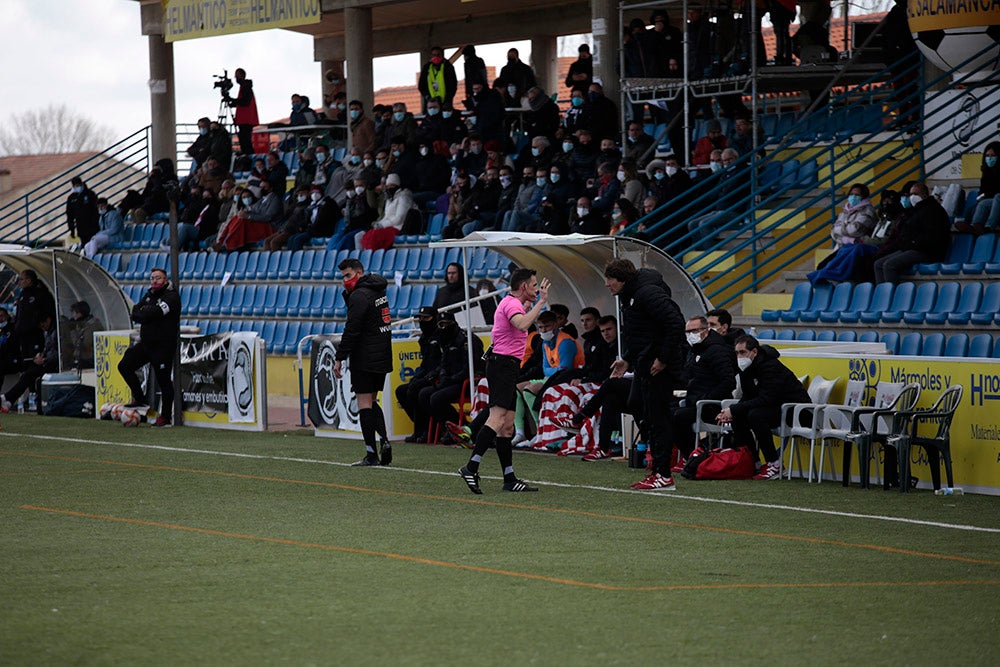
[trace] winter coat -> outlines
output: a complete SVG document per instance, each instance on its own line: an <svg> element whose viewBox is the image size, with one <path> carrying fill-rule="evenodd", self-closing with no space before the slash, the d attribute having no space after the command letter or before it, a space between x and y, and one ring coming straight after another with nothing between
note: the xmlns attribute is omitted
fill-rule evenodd
<svg viewBox="0 0 1000 667"><path fill-rule="evenodd" d="M651 269L639 269L637 273L625 283L619 295L622 313L623 358L629 362L630 369L640 376L647 375L655 358L667 367L663 372L668 373L674 386L680 386L683 375L686 343L684 331L685 319L676 303L672 300L670 290L659 272Z"/></svg>
<svg viewBox="0 0 1000 667"><path fill-rule="evenodd" d="M142 343L156 348L173 349L176 345L179 334L179 325L181 314L181 302L178 292L169 283L157 291L150 288L133 307L130 318L140 325L140 339Z"/></svg>
<svg viewBox="0 0 1000 667"><path fill-rule="evenodd" d="M734 415L739 414L745 415L752 409L763 409L778 412L784 403L810 403L811 399L802 384L791 370L779 361L780 353L774 348L768 345L763 345L758 348L757 354L750 366L740 374L740 379L743 397L731 410Z"/></svg>
<svg viewBox="0 0 1000 667"><path fill-rule="evenodd" d="M437 372L439 386L461 384L469 377L468 348L468 340L466 331L459 326L452 326L450 330L443 330L434 341L438 348L441 362ZM482 340L477 336L473 334L472 339L473 348L472 353L474 374L483 375L485 363L482 359L484 350Z"/></svg>
<svg viewBox="0 0 1000 667"><path fill-rule="evenodd" d="M382 276L375 274L366 274L360 278L354 289L344 297L347 303L347 313L343 334L335 356L337 361L349 360L351 370L373 373L387 373L392 371L391 330L390 306L386 295L387 281Z"/></svg>
<svg viewBox="0 0 1000 667"><path fill-rule="evenodd" d="M838 246L855 244L860 242L873 231L877 222L877 213L869 200L865 199L857 207L852 207L845 205L835 221L831 230L831 236Z"/></svg>
<svg viewBox="0 0 1000 667"><path fill-rule="evenodd" d="M736 385L736 377L738 370L734 348L724 336L713 330L709 330L705 339L692 346L685 369L688 378L686 402L687 406L694 406L698 400L721 400L731 398Z"/></svg>

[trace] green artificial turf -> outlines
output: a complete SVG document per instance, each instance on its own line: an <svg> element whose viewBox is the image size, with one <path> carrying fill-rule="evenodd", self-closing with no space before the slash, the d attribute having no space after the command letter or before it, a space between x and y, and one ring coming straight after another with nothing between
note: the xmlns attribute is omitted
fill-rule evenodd
<svg viewBox="0 0 1000 667"><path fill-rule="evenodd" d="M261 664L431 665L790 664L998 664L1000 533L888 520L882 517L1000 530L998 498L972 495L947 497L792 482L691 482L679 478L675 493L626 492L641 473L620 462L593 463L534 454L515 455L518 474L541 485L539 494L502 494L496 457L491 451L482 465L484 496L472 496L455 472L469 452L445 447L397 444L391 469L346 468L362 454L359 442L314 438L310 432L251 434L192 429L125 429L117 424L8 414L0 440L0 665L238 665Z"/></svg>

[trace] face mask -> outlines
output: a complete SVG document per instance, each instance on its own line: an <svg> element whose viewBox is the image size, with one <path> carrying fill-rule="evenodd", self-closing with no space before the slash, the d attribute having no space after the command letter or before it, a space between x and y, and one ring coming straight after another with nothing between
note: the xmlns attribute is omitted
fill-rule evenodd
<svg viewBox="0 0 1000 667"><path fill-rule="evenodd" d="M445 120L451 118L453 112L447 110L442 112L442 116Z"/></svg>
<svg viewBox="0 0 1000 667"><path fill-rule="evenodd" d="M354 165L360 164L361 160L360 156L355 155L350 157L350 163Z"/></svg>
<svg viewBox="0 0 1000 667"><path fill-rule="evenodd" d="M620 182L624 182L626 178L626 174L622 171L618 171L617 174L617 178Z"/></svg>
<svg viewBox="0 0 1000 667"><path fill-rule="evenodd" d="M328 108L332 110L336 110L337 106L336 104L331 102L328 106Z"/></svg>
<svg viewBox="0 0 1000 667"><path fill-rule="evenodd" d="M714 161L710 161L710 168L713 173L717 173L718 172L722 169L722 165L721 162Z"/></svg>
<svg viewBox="0 0 1000 667"><path fill-rule="evenodd" d="M397 189L396 187L390 187L392 188L387 188L384 190L387 197L387 198L392 199Z"/></svg>
<svg viewBox="0 0 1000 667"><path fill-rule="evenodd" d="M489 294L490 290L486 288L483 288L479 290L479 296L485 296Z"/></svg>
<svg viewBox="0 0 1000 667"><path fill-rule="evenodd" d="M690 332L686 334L687 341L689 345L693 346L701 342L701 337L700 333L696 332Z"/></svg>
<svg viewBox="0 0 1000 667"><path fill-rule="evenodd" d="M540 336L542 340L547 342L553 339L556 333L552 331L546 332L539 332L539 336Z"/></svg>
<svg viewBox="0 0 1000 667"><path fill-rule="evenodd" d="M903 197L901 200L900 205L901 203L902 208L907 209L911 208L911 205L909 197Z"/></svg>
<svg viewBox="0 0 1000 667"><path fill-rule="evenodd" d="M309 198L305 195L297 195L295 200L299 203L303 203Z"/></svg>
<svg viewBox="0 0 1000 667"><path fill-rule="evenodd" d="M537 157L541 154L541 150L535 147L531 147L531 152L532 156Z"/></svg>
<svg viewBox="0 0 1000 667"><path fill-rule="evenodd" d="M591 101L595 101L600 98L600 94L595 91L588 91L588 96Z"/></svg>
<svg viewBox="0 0 1000 667"><path fill-rule="evenodd" d="M253 202L252 198L248 197L245 197L241 199L244 206L250 206Z"/></svg>
<svg viewBox="0 0 1000 667"><path fill-rule="evenodd" d="M440 65L443 61L443 57L441 56L432 56L431 59L431 63L435 65Z"/></svg>
<svg viewBox="0 0 1000 667"><path fill-rule="evenodd" d="M325 161L327 156L325 152L319 152L314 155L317 161L317 162L322 163Z"/></svg>
<svg viewBox="0 0 1000 667"><path fill-rule="evenodd" d="M852 194L848 196L847 201L849 207L856 207L860 205L862 198L858 195Z"/></svg>
<svg viewBox="0 0 1000 667"><path fill-rule="evenodd" d="M400 158L401 152L398 150L393 150L392 153L393 156L398 158L399 156Z"/></svg>
<svg viewBox="0 0 1000 667"><path fill-rule="evenodd" d="M77 194L82 193L83 189L83 188L79 186L76 186L72 188L72 192Z"/></svg>
<svg viewBox="0 0 1000 667"><path fill-rule="evenodd" d="M513 97L517 94L517 90L516 86L508 86L507 89L509 96Z"/></svg>
<svg viewBox="0 0 1000 667"><path fill-rule="evenodd" d="M509 176L501 176L499 179L502 187L506 188L510 186L512 182L512 178Z"/></svg>
<svg viewBox="0 0 1000 667"><path fill-rule="evenodd" d="M420 147L419 150L419 154L422 156L426 156L430 153L427 147Z"/></svg>
<svg viewBox="0 0 1000 667"><path fill-rule="evenodd" d="M382 169L384 165L384 160L380 159L376 159L375 161L375 165L380 169Z"/></svg>
<svg viewBox="0 0 1000 667"><path fill-rule="evenodd" d="M911 194L909 198L910 204L914 207L923 200L923 197L919 195Z"/></svg>
<svg viewBox="0 0 1000 667"><path fill-rule="evenodd" d="M985 162L986 166L991 168L997 165L997 156L989 156L985 158Z"/></svg>
<svg viewBox="0 0 1000 667"><path fill-rule="evenodd" d="M402 122L405 116L405 112L394 112L393 115L393 119L397 122Z"/></svg>
<svg viewBox="0 0 1000 667"><path fill-rule="evenodd" d="M476 155L480 154L482 149L481 145L475 144L474 144L470 146L470 152L475 155Z"/></svg>
<svg viewBox="0 0 1000 667"><path fill-rule="evenodd" d="M351 109L349 113L351 120L355 120L360 117L360 110L355 109Z"/></svg>
<svg viewBox="0 0 1000 667"><path fill-rule="evenodd" d="M665 167L665 171L668 176L673 177L678 172L678 168L674 166L670 165L672 166L667 166Z"/></svg>
<svg viewBox="0 0 1000 667"><path fill-rule="evenodd" d="M362 195L365 191L365 187L363 186L357 186L354 188L354 192L358 195Z"/></svg>
<svg viewBox="0 0 1000 667"><path fill-rule="evenodd" d="M233 197L232 198L234 203L239 203L240 200L239 195L233 195Z"/></svg>
<svg viewBox="0 0 1000 667"><path fill-rule="evenodd" d="M559 173L554 173L550 174L550 180L552 183L556 183L560 180L561 176Z"/></svg>
<svg viewBox="0 0 1000 667"><path fill-rule="evenodd" d="M434 333L437 327L433 320L427 321L421 320L419 324L420 329L422 334L426 335L430 335Z"/></svg>
<svg viewBox="0 0 1000 667"><path fill-rule="evenodd" d="M579 97L573 97L571 100L572 105L574 108L578 108L582 106L584 102L583 98Z"/></svg>
<svg viewBox="0 0 1000 667"><path fill-rule="evenodd" d="M365 159L363 162L365 167L371 167L374 163L375 162L371 159Z"/></svg>
<svg viewBox="0 0 1000 667"><path fill-rule="evenodd" d="M430 107L432 108L428 108L427 112L429 116L433 116L437 115L440 111L440 109L436 107Z"/></svg>
<svg viewBox="0 0 1000 667"><path fill-rule="evenodd" d="M293 104L292 106L292 110L296 112L300 111L302 106L301 104Z"/></svg>
<svg viewBox="0 0 1000 667"><path fill-rule="evenodd" d="M590 210L587 208L581 207L577 207L577 209L576 209L578 217L582 218L587 216L589 214Z"/></svg>
<svg viewBox="0 0 1000 667"><path fill-rule="evenodd" d="M338 103L336 106L337 109L341 111L345 110L346 108L346 104L342 103Z"/></svg>
<svg viewBox="0 0 1000 667"><path fill-rule="evenodd" d="M752 360L748 357L741 357L737 359L738 366L740 371L745 371L752 364Z"/></svg>
<svg viewBox="0 0 1000 667"><path fill-rule="evenodd" d="M322 196L322 194L318 192L312 192L310 196L310 197L313 202L317 202L321 200Z"/></svg>
<svg viewBox="0 0 1000 667"><path fill-rule="evenodd" d="M360 278L361 277L356 277L352 279L346 279L343 281L344 287L348 292L353 291Z"/></svg>
<svg viewBox="0 0 1000 667"><path fill-rule="evenodd" d="M562 148L564 152L564 153L568 153L572 151L574 147L572 143L568 142L566 142L562 144Z"/></svg>
<svg viewBox="0 0 1000 667"><path fill-rule="evenodd" d="M476 117L472 116L471 116L466 119L466 124L470 129L475 127L476 123Z"/></svg>
<svg viewBox="0 0 1000 667"><path fill-rule="evenodd" d="M537 187L541 187L545 186L547 180L543 177L539 177L537 178L536 179L536 183Z"/></svg>
<svg viewBox="0 0 1000 667"><path fill-rule="evenodd" d="M665 173L661 171L658 171L654 173L654 179L658 181L662 181L665 177Z"/></svg>
<svg viewBox="0 0 1000 667"><path fill-rule="evenodd" d="M208 134L208 129L206 128L199 128L199 134L203 136Z"/></svg>

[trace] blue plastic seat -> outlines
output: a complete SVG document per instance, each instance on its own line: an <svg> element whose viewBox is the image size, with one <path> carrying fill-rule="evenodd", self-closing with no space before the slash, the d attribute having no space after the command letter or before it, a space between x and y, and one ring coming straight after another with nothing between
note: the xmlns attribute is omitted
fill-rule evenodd
<svg viewBox="0 0 1000 667"><path fill-rule="evenodd" d="M797 175L798 187L806 189L811 189L817 186L818 180L818 165L816 157L801 161Z"/></svg>
<svg viewBox="0 0 1000 667"><path fill-rule="evenodd" d="M282 354L287 355L294 356L297 351L299 339L303 336L302 330L304 324L308 327L308 323L303 323L299 321L290 321L286 332L282 351Z"/></svg>
<svg viewBox="0 0 1000 667"><path fill-rule="evenodd" d="M388 300L390 310L390 314L393 318L398 308L399 295L400 287L394 283L390 283L386 290L386 296ZM408 297L408 291L407 293L407 299Z"/></svg>
<svg viewBox="0 0 1000 667"><path fill-rule="evenodd" d="M872 298L874 287L872 283L865 282L855 285L851 295L851 299L848 305L839 311L825 311L820 313L820 321L827 322L835 322L856 323L861 313L869 308Z"/></svg>
<svg viewBox="0 0 1000 667"><path fill-rule="evenodd" d="M968 357L983 358L988 358L993 345L993 340L992 335L988 333L984 333L975 336L971 339L968 352Z"/></svg>
<svg viewBox="0 0 1000 667"><path fill-rule="evenodd" d="M839 317L839 312L847 307L852 293L853 284L845 282L835 286L829 294L826 304L821 306L818 302L815 309L811 303L809 308L799 313L799 320L805 322L815 322L820 319L824 314L836 313ZM816 300L817 296L814 292L814 303ZM825 321L836 321L836 318L832 320L822 320ZM822 287L829 287L825 285Z"/></svg>
<svg viewBox="0 0 1000 667"><path fill-rule="evenodd" d="M257 331L261 338L265 339L266 345L266 349L268 353L272 353L275 337L275 328L278 323L274 320L269 320L259 324L255 325L253 330Z"/></svg>
<svg viewBox="0 0 1000 667"><path fill-rule="evenodd" d="M846 330L838 333L836 340L839 342L848 342L852 343L857 341L857 333L852 330Z"/></svg>
<svg viewBox="0 0 1000 667"><path fill-rule="evenodd" d="M233 301L238 286L235 286L230 284L223 287L217 310L210 313L212 315L231 315L233 312ZM241 285L239 287L245 292L245 286Z"/></svg>
<svg viewBox="0 0 1000 667"><path fill-rule="evenodd" d="M781 188L790 188L797 187L797 178L800 165L799 160L795 159L784 160L782 164L782 168L780 184Z"/></svg>
<svg viewBox="0 0 1000 667"><path fill-rule="evenodd" d="M1000 243L997 243L992 258L984 265L983 272L989 275L993 275L1000 274Z"/></svg>
<svg viewBox="0 0 1000 667"><path fill-rule="evenodd" d="M279 279L279 268L283 251L277 251L273 252L264 250L260 251L261 257L258 263L258 274L254 277L249 278L254 279L275 280Z"/></svg>
<svg viewBox="0 0 1000 667"><path fill-rule="evenodd" d="M251 251L247 251L247 258L246 262L243 266L243 271L241 275L235 276L236 280L256 280L263 277L262 275L266 269L267 262L270 253L266 252Z"/></svg>
<svg viewBox="0 0 1000 667"><path fill-rule="evenodd" d="M318 260L321 264L324 252L313 249L305 249L300 252L301 256L301 261L299 265L298 273L290 272L290 278L296 280L309 280L312 274L314 265Z"/></svg>
<svg viewBox="0 0 1000 667"><path fill-rule="evenodd" d="M984 272L986 264L992 262L996 245L996 236L993 234L984 234L977 237L968 261L963 263L960 270L964 274L979 274Z"/></svg>
<svg viewBox="0 0 1000 667"><path fill-rule="evenodd" d="M808 329L797 332L795 336L795 340L800 341L815 341L816 337L816 332L811 329Z"/></svg>
<svg viewBox="0 0 1000 667"><path fill-rule="evenodd" d="M428 223L428 232L429 240L432 241L440 240L442 237L442 231L447 221L446 215L442 213L439 213L432 216Z"/></svg>
<svg viewBox="0 0 1000 667"><path fill-rule="evenodd" d="M836 332L832 330L824 330L817 333L815 339L818 342L832 342L836 340Z"/></svg>
<svg viewBox="0 0 1000 667"><path fill-rule="evenodd" d="M275 275L279 280L288 280L290 275L290 267L293 255L299 254L286 250L282 250L272 254L278 254L278 263Z"/></svg>
<svg viewBox="0 0 1000 667"><path fill-rule="evenodd" d="M295 317L298 313L299 303L301 299L302 285L280 285L278 290L277 303L274 313L280 317Z"/></svg>
<svg viewBox="0 0 1000 667"><path fill-rule="evenodd" d="M970 314L969 323L975 325L987 325L992 323L997 313L1000 312L1000 282L992 282L985 287L982 299L977 308Z"/></svg>
<svg viewBox="0 0 1000 667"><path fill-rule="evenodd" d="M270 284L258 288L257 301L261 304L254 312L255 315L267 316L276 313L282 300L287 297L287 285L278 285ZM261 295L261 289L263 289L263 295Z"/></svg>
<svg viewBox="0 0 1000 667"><path fill-rule="evenodd" d="M313 280L332 279L337 275L338 253L326 250L317 251L319 256L314 261L312 271L309 277Z"/></svg>
<svg viewBox="0 0 1000 667"><path fill-rule="evenodd" d="M911 282L904 282L895 286L892 295L892 301L888 308L880 312L875 309L874 305L870 305L869 311L863 312L860 317L861 322L868 323L876 323L880 321L889 322L900 322L903 314L912 306L916 286Z"/></svg>
<svg viewBox="0 0 1000 667"><path fill-rule="evenodd" d="M883 334L879 340L884 344L888 352L894 354L898 353L900 341L900 335L896 332L888 332ZM869 332L874 334L876 332Z"/></svg>
<svg viewBox="0 0 1000 667"><path fill-rule="evenodd" d="M760 185L763 189L770 192L777 188L780 183L782 167L781 163L776 161L770 161L765 165L761 174Z"/></svg>
<svg viewBox="0 0 1000 667"><path fill-rule="evenodd" d="M757 340L775 340L775 329L763 329L758 332Z"/></svg>
<svg viewBox="0 0 1000 667"><path fill-rule="evenodd" d="M960 332L949 335L946 341L943 356L948 357L958 357L963 358L968 356L970 342L968 333Z"/></svg>
<svg viewBox="0 0 1000 667"><path fill-rule="evenodd" d="M382 249L372 250L373 251L362 250L359 259L368 273L380 273L382 267L385 250ZM366 252L369 253L366 261L364 257Z"/></svg>
<svg viewBox="0 0 1000 667"><path fill-rule="evenodd" d="M245 279L246 268L251 254L245 251L230 254L236 256L236 262L232 269L232 274L231 278L234 280L241 280ZM229 266L229 262L227 260L227 266Z"/></svg>
<svg viewBox="0 0 1000 667"><path fill-rule="evenodd" d="M333 317L340 318L344 318L346 315L347 307L346 300L343 296L343 290L335 287L335 294L332 298L330 304L333 308ZM327 306L327 302L325 299L324 304L324 310ZM327 316L324 312L324 316Z"/></svg>
<svg viewBox="0 0 1000 667"><path fill-rule="evenodd" d="M903 336L900 341L898 354L905 356L916 356L920 354L922 339L922 335L918 332L912 332Z"/></svg>
<svg viewBox="0 0 1000 667"><path fill-rule="evenodd" d="M326 290L326 286L322 285L307 285L304 289L299 311L301 317L317 318L323 316L323 302ZM306 300L308 295L308 301Z"/></svg>
<svg viewBox="0 0 1000 667"><path fill-rule="evenodd" d="M916 264L913 269L914 273L926 275L933 275L939 273L951 275L958 274L961 270L962 263L968 261L972 249L973 239L972 234L955 234L952 239L947 255L943 262L925 263Z"/></svg>
<svg viewBox="0 0 1000 667"><path fill-rule="evenodd" d="M203 294L202 302L199 314L205 316L217 313L220 305L223 292L223 288L219 285L213 285L208 288L208 292Z"/></svg>
<svg viewBox="0 0 1000 667"><path fill-rule="evenodd" d="M289 322L285 320L281 320L276 323L272 339L267 346L270 354L283 354L286 343L289 326Z"/></svg>
<svg viewBox="0 0 1000 667"><path fill-rule="evenodd" d="M251 284L246 286L243 296L243 300L239 307L238 314L244 317L265 315L267 311L263 307L262 301L263 301L266 285L261 285Z"/></svg>
<svg viewBox="0 0 1000 667"><path fill-rule="evenodd" d="M867 331L862 333L857 336L857 342L864 343L879 342L879 334L875 331Z"/></svg>
<svg viewBox="0 0 1000 667"><path fill-rule="evenodd" d="M924 337L921 347L920 356L944 356L944 351L945 337L943 333L933 333Z"/></svg>
<svg viewBox="0 0 1000 667"><path fill-rule="evenodd" d="M780 310L764 309L761 313L761 320L767 322L775 322L783 320L782 314L789 311L797 313L808 308L812 295L812 287L809 282L797 284L793 292L791 304L787 310ZM794 320L784 320L787 321L796 321Z"/></svg>
<svg viewBox="0 0 1000 667"><path fill-rule="evenodd" d="M929 282L920 284L915 291L912 305L901 313L902 320L909 324L918 324L923 322L927 314L932 311L937 301L938 284ZM946 303L949 298L953 301L957 301L958 291L958 283L945 283L953 286L946 298ZM890 316L895 317L895 312ZM885 320L889 321L900 321L898 320Z"/></svg>
<svg viewBox="0 0 1000 667"><path fill-rule="evenodd" d="M291 253L290 259L288 265L285 279L298 280L300 275L305 252L310 252L308 251L296 251Z"/></svg>
<svg viewBox="0 0 1000 667"><path fill-rule="evenodd" d="M783 329L785 330L778 331L776 335L775 340L782 341L790 341L795 340L795 336L796 332L791 329Z"/></svg>

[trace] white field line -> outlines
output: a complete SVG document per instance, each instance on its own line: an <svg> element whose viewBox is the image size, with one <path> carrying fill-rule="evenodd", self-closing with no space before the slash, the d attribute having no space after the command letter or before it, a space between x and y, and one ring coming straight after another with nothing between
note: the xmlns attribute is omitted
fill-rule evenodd
<svg viewBox="0 0 1000 667"><path fill-rule="evenodd" d="M531 482L550 487L627 494L654 495L671 499L817 514L832 516L891 522L977 532L1000 533L1000 528L996 528L913 519L884 515L876 515L820 509L796 506L711 498L682 494L673 491L653 493L645 491L598 486L570 484L532 479ZM203 455L348 467L353 464L326 460L185 448L137 443L132 443L5 432L0 431L0 436L11 438L50 440L80 444L145 449ZM384 468L375 467L371 469L453 477L457 477L457 473L393 466ZM500 477L481 475L485 479L501 480Z"/></svg>

